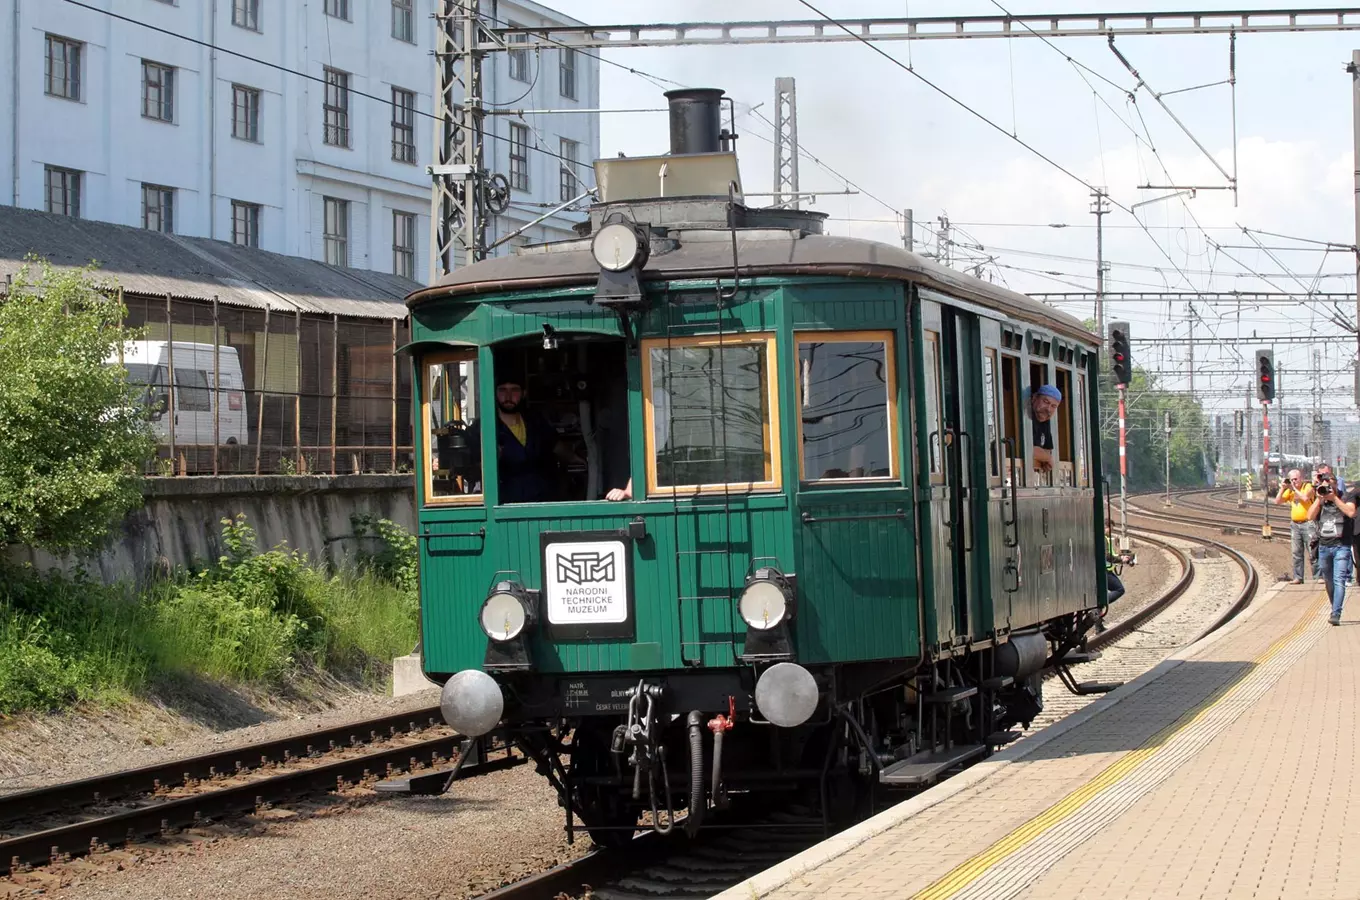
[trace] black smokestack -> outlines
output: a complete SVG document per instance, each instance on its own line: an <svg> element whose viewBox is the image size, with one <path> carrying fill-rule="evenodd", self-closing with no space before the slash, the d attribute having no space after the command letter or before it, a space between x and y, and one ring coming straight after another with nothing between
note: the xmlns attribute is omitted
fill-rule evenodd
<svg viewBox="0 0 1360 900"><path fill-rule="evenodd" d="M673 90L665 93L669 106L669 116L671 147L670 152L675 155L718 152L720 148L721 128L721 100L725 91L719 89L707 89L698 88Z"/></svg>

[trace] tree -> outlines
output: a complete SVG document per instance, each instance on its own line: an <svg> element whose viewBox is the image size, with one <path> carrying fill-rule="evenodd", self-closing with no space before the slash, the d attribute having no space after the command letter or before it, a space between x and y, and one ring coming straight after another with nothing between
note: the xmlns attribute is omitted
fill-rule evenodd
<svg viewBox="0 0 1360 900"><path fill-rule="evenodd" d="M46 263L32 260L14 280L6 297L0 298L0 544L25 543L55 551L87 549L100 544L124 515L141 504L141 468L155 448L144 407L135 401L122 366L108 364L129 336L122 326L126 308L89 269L58 271Z"/></svg>
<svg viewBox="0 0 1360 900"><path fill-rule="evenodd" d="M1161 390L1155 377L1136 366L1128 390L1128 426L1126 432L1126 457L1128 461L1129 489L1133 491L1155 490L1165 485L1167 438L1164 428L1164 416L1169 412L1172 430L1170 438L1171 480L1173 487L1198 487L1206 485L1216 462L1213 449L1208 443L1206 418L1200 403L1182 394ZM1102 459L1114 486L1118 478L1117 393L1109 371L1102 371L1100 377L1102 425L1112 423L1109 427L1102 427Z"/></svg>

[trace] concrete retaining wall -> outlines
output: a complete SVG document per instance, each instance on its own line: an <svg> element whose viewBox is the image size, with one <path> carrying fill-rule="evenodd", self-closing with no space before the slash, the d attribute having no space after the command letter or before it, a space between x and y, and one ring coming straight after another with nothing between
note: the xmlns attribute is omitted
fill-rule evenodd
<svg viewBox="0 0 1360 900"><path fill-rule="evenodd" d="M81 566L107 583L123 580L142 581L157 568L187 566L196 561L215 560L222 553L220 520L244 512L263 550L283 542L306 553L310 559L341 563L359 549L377 549L379 541L354 536L353 516L384 517L414 531L413 477L409 474L361 474L357 475L247 476L152 478L146 480L146 505L125 518L120 530L103 550L85 558L59 558L24 547L10 548L10 557L46 569L54 566L69 571Z"/></svg>

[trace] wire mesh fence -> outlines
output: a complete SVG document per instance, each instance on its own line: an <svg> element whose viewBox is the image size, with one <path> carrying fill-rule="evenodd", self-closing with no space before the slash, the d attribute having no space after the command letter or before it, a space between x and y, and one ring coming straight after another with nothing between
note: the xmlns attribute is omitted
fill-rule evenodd
<svg viewBox="0 0 1360 900"><path fill-rule="evenodd" d="M150 410L158 447L157 458L148 463L148 474L166 475L352 473L410 471L413 463L410 372L395 353L408 339L408 321L310 315L291 310L245 308L181 298L126 295L127 326L141 330L141 337L124 348L122 362Z"/></svg>

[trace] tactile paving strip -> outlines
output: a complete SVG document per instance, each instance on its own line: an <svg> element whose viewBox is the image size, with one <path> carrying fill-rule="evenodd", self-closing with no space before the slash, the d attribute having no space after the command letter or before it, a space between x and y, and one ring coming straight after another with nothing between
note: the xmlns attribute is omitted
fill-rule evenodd
<svg viewBox="0 0 1360 900"><path fill-rule="evenodd" d="M1325 603L1311 603L1297 624L1256 659L1243 676L1149 739L1143 746L1125 755L1092 780L916 895L917 900L1002 900L1013 897L1174 773L1264 695L1317 641L1328 626L1321 614Z"/></svg>

